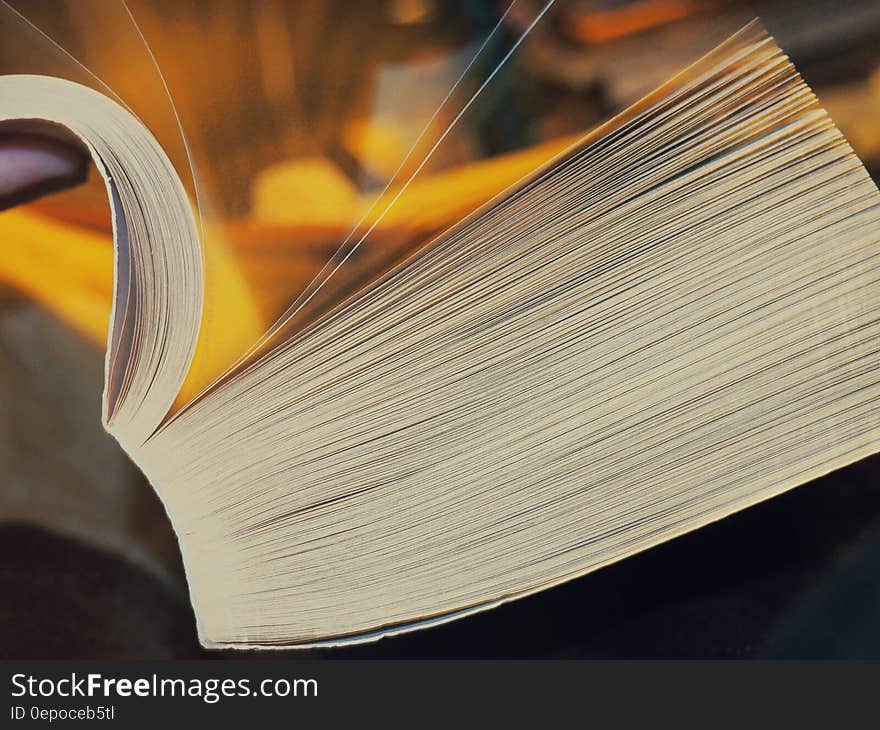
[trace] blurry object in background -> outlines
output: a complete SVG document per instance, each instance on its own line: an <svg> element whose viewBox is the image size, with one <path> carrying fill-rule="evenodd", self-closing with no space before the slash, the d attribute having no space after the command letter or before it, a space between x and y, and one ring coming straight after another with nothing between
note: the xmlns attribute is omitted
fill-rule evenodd
<svg viewBox="0 0 880 730"><path fill-rule="evenodd" d="M88 168L87 151L79 149L77 145L48 136L41 137L17 133L13 130L0 129L0 210L32 200L40 196L81 183L85 180Z"/></svg>
<svg viewBox="0 0 880 730"><path fill-rule="evenodd" d="M315 157L297 159L281 163L262 172L255 180L253 210L255 219L270 222L281 222L304 226L326 226L343 229L352 227L356 222L356 207L359 197L357 189L350 179L329 159Z"/></svg>
<svg viewBox="0 0 880 730"><path fill-rule="evenodd" d="M848 136L855 148L859 149L870 170L875 174L875 180L880 170L880 63L877 68L867 80L854 82L847 84L842 83L824 92L823 97L831 115L841 127L848 130Z"/></svg>
<svg viewBox="0 0 880 730"><path fill-rule="evenodd" d="M614 2L585 0L578 3L572 3L569 11L560 23L564 33L573 40L585 44L596 44L605 43L687 19L691 16L717 9L730 0L618 0Z"/></svg>
<svg viewBox="0 0 880 730"><path fill-rule="evenodd" d="M62 320L84 334L97 346L106 343L108 321L113 297L113 253L107 234L65 224L23 209L0 213L0 222L4 235L3 250L0 256L0 281L17 289L41 303Z"/></svg>
<svg viewBox="0 0 880 730"><path fill-rule="evenodd" d="M255 180L254 217L259 221L296 226L328 224L344 229L363 218L363 226L377 223L385 228L407 227L422 238L452 224L522 178L538 166L576 143L583 135L579 134L549 141L526 150L497 156L490 159L450 168L416 179L397 203L385 213L383 203L394 197L401 188L393 187L377 203L374 195L357 195L353 188L345 186L342 177L328 164L290 162L267 169ZM331 205L325 206L310 198L310 194L302 195L303 207L283 202L295 200L297 194L310 188L314 191L322 174L326 184L334 189L331 200L343 198L357 217L353 222Z"/></svg>
<svg viewBox="0 0 880 730"><path fill-rule="evenodd" d="M436 4L436 0L390 0L388 3L388 15L393 23L403 25L426 22L432 18L437 9Z"/></svg>
<svg viewBox="0 0 880 730"><path fill-rule="evenodd" d="M720 38L758 16L790 56L869 168L880 159L874 151L860 147L866 129L880 130L880 117L869 122L865 113L861 131L852 132L845 112L838 120L835 108L838 98L860 80L865 81L880 67L880 4L873 0L752 0L746 4L722 0L559 0L557 13L552 22L546 23L522 52L529 60L522 64L522 75L544 89L547 95L568 100L565 108L577 107L577 96L598 91L597 104L606 113L632 102L693 57L711 40ZM877 99L877 89L870 90L871 98Z"/></svg>
<svg viewBox="0 0 880 730"><path fill-rule="evenodd" d="M27 521L112 551L141 566L167 584L180 586L176 541L168 531L163 508L144 479L96 419L103 376L103 361L98 351L42 309L16 296L10 289L0 288L0 435L0 522Z"/></svg>

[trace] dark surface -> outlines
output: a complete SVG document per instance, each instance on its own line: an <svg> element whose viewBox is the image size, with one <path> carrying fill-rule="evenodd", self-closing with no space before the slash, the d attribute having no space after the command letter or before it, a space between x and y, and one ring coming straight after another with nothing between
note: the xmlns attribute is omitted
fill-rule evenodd
<svg viewBox="0 0 880 730"><path fill-rule="evenodd" d="M0 658L54 659L59 658L158 658L192 657L200 655L193 618L183 601L149 573L109 553L102 552L31 526L8 524L0 527Z"/></svg>
<svg viewBox="0 0 880 730"><path fill-rule="evenodd" d="M880 457L874 457L669 543L552 590L447 625L362 646L322 651L255 652L252 657L317 656L340 658L527 657L596 658L880 657ZM196 646L194 621L186 598L124 560L28 526L0 525L0 658L88 658L245 657L249 653L205 652Z"/></svg>

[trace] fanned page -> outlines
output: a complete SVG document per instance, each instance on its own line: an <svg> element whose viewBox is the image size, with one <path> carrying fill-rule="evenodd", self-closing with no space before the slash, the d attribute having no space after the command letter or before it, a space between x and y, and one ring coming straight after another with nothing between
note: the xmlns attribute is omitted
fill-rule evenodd
<svg viewBox="0 0 880 730"><path fill-rule="evenodd" d="M0 77L0 123L24 119L63 125L83 140L105 177L114 212L116 283L106 370L105 423L150 480L164 502L179 538L202 643L208 646L279 647L362 641L461 617L569 580L742 509L877 451L880 444L880 192L785 55L755 23L348 298L316 315L307 327L274 338L182 408L171 412L196 348L203 298L202 250L186 192L161 148L129 113L98 93L56 78Z"/></svg>

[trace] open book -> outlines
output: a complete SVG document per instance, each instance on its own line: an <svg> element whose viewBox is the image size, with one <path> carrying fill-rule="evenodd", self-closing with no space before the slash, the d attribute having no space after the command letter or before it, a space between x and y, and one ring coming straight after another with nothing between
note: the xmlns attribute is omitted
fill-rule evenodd
<svg viewBox="0 0 880 730"><path fill-rule="evenodd" d="M103 422L157 489L179 538L201 639L206 646L269 647L362 641L461 617L566 581L740 510L875 452L880 444L880 192L774 40L754 23L652 93L341 301L303 298L308 324L291 331L280 324L222 377L182 404L178 399L199 339L205 284L200 232L184 187L162 149L139 121L111 99L70 81L38 76L0 76L0 124L65 128L82 140L107 183L115 240L115 286L105 370Z"/></svg>

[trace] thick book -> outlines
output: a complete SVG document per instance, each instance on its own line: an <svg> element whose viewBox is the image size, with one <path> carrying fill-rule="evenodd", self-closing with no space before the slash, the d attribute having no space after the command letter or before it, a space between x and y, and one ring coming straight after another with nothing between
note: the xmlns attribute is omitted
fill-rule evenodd
<svg viewBox="0 0 880 730"><path fill-rule="evenodd" d="M103 422L161 496L179 539L202 644L211 647L282 647L363 641L463 617L583 575L875 453L880 442L880 191L782 51L758 24L752 24L630 108L593 131L371 281L335 301L305 296L305 325L273 328L247 355L197 394L180 398L199 338L205 295L204 252L191 202L177 172L149 131L116 101L70 81L42 76L0 76L0 123L65 129L82 141L103 176L111 205L115 247L114 301L106 353Z"/></svg>

